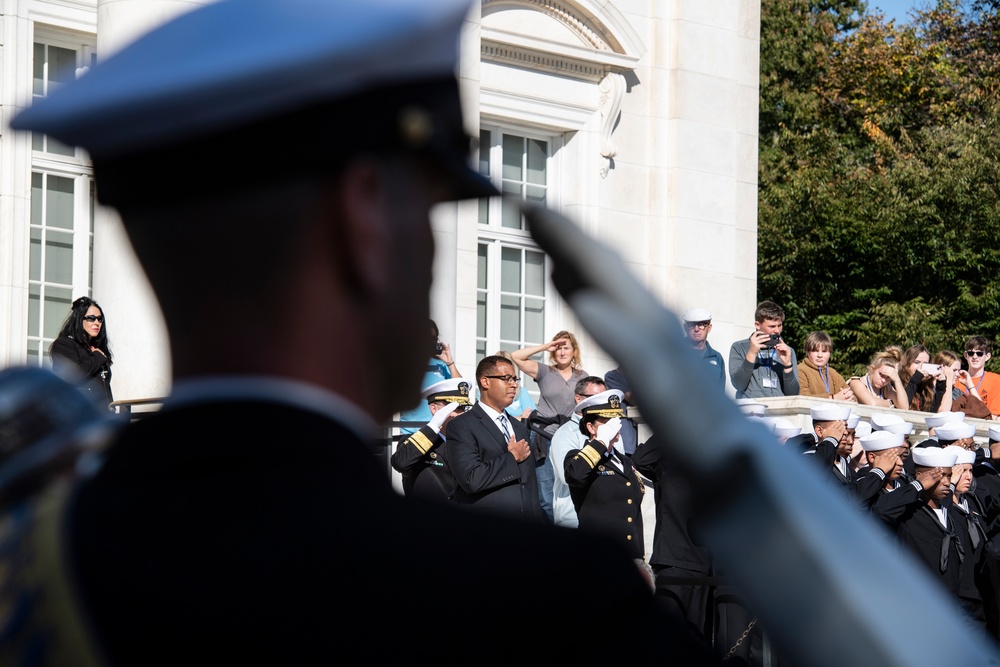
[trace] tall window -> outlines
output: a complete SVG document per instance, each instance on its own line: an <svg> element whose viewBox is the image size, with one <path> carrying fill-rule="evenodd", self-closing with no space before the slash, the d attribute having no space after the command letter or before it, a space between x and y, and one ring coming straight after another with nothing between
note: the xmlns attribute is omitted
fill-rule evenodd
<svg viewBox="0 0 1000 667"><path fill-rule="evenodd" d="M49 345L57 335L75 297L92 294L94 194L90 165L83 152L40 133L32 133L32 163L29 232L28 320L26 338L28 365L42 365L47 362ZM33 50L33 98L44 97L85 71L93 62L93 47L67 35L38 35Z"/></svg>
<svg viewBox="0 0 1000 667"><path fill-rule="evenodd" d="M501 349L509 351L545 341L547 305L551 307L546 256L536 245L527 230L526 223L517 206L504 197L480 200L477 287L477 358ZM484 127L480 134L480 172L490 177L507 196L543 205L550 203L549 190L553 137L499 127Z"/></svg>

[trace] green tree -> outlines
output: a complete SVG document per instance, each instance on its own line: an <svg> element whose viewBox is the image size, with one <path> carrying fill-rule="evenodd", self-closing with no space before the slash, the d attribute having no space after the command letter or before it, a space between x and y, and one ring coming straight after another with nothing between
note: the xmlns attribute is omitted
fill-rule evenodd
<svg viewBox="0 0 1000 667"><path fill-rule="evenodd" d="M978 333L996 339L1000 330L1000 288L993 279L1000 271L1000 255L991 240L1000 237L1000 140L997 96L999 77L996 5L989 0L969 8L952 0L940 0L933 9L916 13L913 22L899 26L879 16L864 16L864 4L765 0L762 6L761 93L758 256L758 296L784 305L787 339L797 346L810 330L828 330L838 347L835 361L845 369L864 366L873 352L889 344L909 345L920 341L932 349L959 349L966 336ZM808 24L793 31L786 25L796 17Z"/></svg>

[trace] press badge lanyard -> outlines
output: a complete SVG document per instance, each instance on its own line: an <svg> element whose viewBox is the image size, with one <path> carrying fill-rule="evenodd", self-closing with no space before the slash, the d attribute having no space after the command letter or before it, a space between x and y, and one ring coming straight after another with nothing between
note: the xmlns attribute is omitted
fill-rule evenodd
<svg viewBox="0 0 1000 667"><path fill-rule="evenodd" d="M775 348L770 348L767 356L764 356L761 351L758 352L758 356L761 365L766 367L768 370L768 376L765 385L767 387L774 388L778 388L778 378L773 369L775 352Z"/></svg>

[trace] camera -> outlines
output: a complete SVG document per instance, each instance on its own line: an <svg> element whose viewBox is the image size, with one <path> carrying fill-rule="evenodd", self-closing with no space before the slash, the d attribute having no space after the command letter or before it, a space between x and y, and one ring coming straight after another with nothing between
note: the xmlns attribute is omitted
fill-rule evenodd
<svg viewBox="0 0 1000 667"><path fill-rule="evenodd" d="M780 342L780 334L771 333L768 339L765 343L764 348L775 348L776 344Z"/></svg>
<svg viewBox="0 0 1000 667"><path fill-rule="evenodd" d="M436 355L440 355L443 353L444 349L443 343L439 340L437 340L436 343L435 349L435 353Z"/></svg>

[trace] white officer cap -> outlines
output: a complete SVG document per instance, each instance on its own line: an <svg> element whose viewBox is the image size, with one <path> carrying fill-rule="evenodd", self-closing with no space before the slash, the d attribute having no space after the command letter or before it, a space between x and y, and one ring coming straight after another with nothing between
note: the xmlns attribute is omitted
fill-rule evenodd
<svg viewBox="0 0 1000 667"><path fill-rule="evenodd" d="M751 398L743 398L735 400L744 414L757 417L762 416L765 412L767 408L766 404L761 403Z"/></svg>
<svg viewBox="0 0 1000 667"><path fill-rule="evenodd" d="M704 308L690 308L683 313L682 318L685 322L695 322L712 321L712 313L708 310Z"/></svg>
<svg viewBox="0 0 1000 667"><path fill-rule="evenodd" d="M577 404L574 410L583 417L592 416L612 418L624 416L624 410L622 406L624 395L621 390L614 389L604 391L584 399Z"/></svg>
<svg viewBox="0 0 1000 667"><path fill-rule="evenodd" d="M454 177L457 197L500 194L468 165L470 143L463 126L456 76L460 34L471 0L365 0L361 3L324 0L224 0L201 6L151 31L13 118L14 129L38 131L87 150L93 162L101 201L109 205L155 206L169 197L198 197L219 189L247 187L246 178L268 179L294 171L321 173L361 150L401 150L427 156ZM225 155L229 163L253 162L254 170L236 169L228 181L220 175L216 155ZM261 154L281 153L281 160L252 160Z"/></svg>
<svg viewBox="0 0 1000 667"><path fill-rule="evenodd" d="M455 402L464 405L471 405L472 402L470 394L471 386L468 380L461 378L451 378L434 383L423 390L422 396L429 403L442 401L446 403Z"/></svg>
<svg viewBox="0 0 1000 667"><path fill-rule="evenodd" d="M941 425L935 428L935 433L939 441L953 441L965 438L970 438L974 437L976 429L974 424L962 421L953 421Z"/></svg>
<svg viewBox="0 0 1000 667"><path fill-rule="evenodd" d="M939 447L917 447L910 452L915 465L927 467L952 467L956 461L955 453L946 451Z"/></svg>
<svg viewBox="0 0 1000 667"><path fill-rule="evenodd" d="M990 425L988 428L988 436L990 441L1000 441L1000 426Z"/></svg>
<svg viewBox="0 0 1000 667"><path fill-rule="evenodd" d="M847 420L847 428L852 430L856 429L860 420L860 415L856 414L852 412Z"/></svg>
<svg viewBox="0 0 1000 667"><path fill-rule="evenodd" d="M867 452L881 451L887 449L904 445L904 435L901 433L895 433L888 431L875 431L868 435L860 438L862 448Z"/></svg>
<svg viewBox="0 0 1000 667"><path fill-rule="evenodd" d="M800 427L796 426L786 419L778 418L764 418L763 420L771 429L774 434L778 437L782 437L787 438L796 436L801 434L802 430Z"/></svg>
<svg viewBox="0 0 1000 667"><path fill-rule="evenodd" d="M824 405L810 407L811 418L815 421L847 421L851 415L851 410L849 406L832 405L828 406Z"/></svg>
<svg viewBox="0 0 1000 667"><path fill-rule="evenodd" d="M943 448L944 451L952 453L956 456L955 464L974 464L975 462L976 455L974 450L970 450L954 445L950 445Z"/></svg>
<svg viewBox="0 0 1000 667"><path fill-rule="evenodd" d="M935 429L943 424L954 421L964 421L966 416L964 412L958 411L960 412L942 412L927 416L925 419L926 424L928 428L935 428Z"/></svg>
<svg viewBox="0 0 1000 667"><path fill-rule="evenodd" d="M872 415L871 420L873 430L883 430L895 433L908 434L912 433L913 429L913 424L906 421L897 415L886 413L880 413Z"/></svg>

